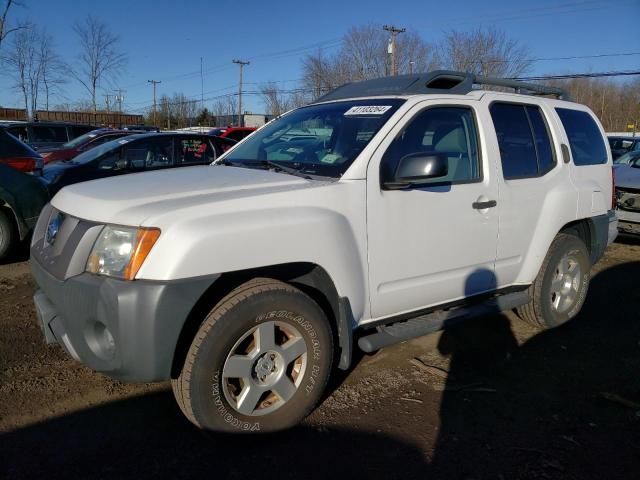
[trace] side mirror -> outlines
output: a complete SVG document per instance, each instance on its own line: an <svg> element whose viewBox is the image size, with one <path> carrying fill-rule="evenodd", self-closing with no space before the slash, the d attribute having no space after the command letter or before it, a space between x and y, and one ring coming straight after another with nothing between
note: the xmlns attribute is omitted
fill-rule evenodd
<svg viewBox="0 0 640 480"><path fill-rule="evenodd" d="M389 190L398 189L402 189L423 184L432 179L448 176L448 158L444 153L432 152L428 153L422 152L417 152L405 156L400 159L394 172L388 172L381 180L383 189Z"/></svg>

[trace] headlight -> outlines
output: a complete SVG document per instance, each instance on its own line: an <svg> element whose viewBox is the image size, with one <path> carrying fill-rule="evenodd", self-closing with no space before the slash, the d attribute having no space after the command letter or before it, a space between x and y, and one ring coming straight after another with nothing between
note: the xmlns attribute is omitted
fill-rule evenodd
<svg viewBox="0 0 640 480"><path fill-rule="evenodd" d="M155 228L139 228L112 226L105 226L102 230L94 245L86 265L86 271L95 274L109 276L127 280L133 280L160 234L160 230Z"/></svg>

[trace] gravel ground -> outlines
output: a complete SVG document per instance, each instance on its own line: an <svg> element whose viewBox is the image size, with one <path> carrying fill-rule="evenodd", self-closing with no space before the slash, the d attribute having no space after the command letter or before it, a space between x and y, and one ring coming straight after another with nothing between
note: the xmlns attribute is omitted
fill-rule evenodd
<svg viewBox="0 0 640 480"><path fill-rule="evenodd" d="M89 370L67 357L60 348L44 344L30 299L35 288L25 261L0 266L0 478L249 478L356 478L567 479L637 478L640 474L640 241L621 240L610 247L604 259L595 268L587 301L581 314L567 326L540 333L509 314L479 319L440 333L383 350L375 355L358 357L351 372L336 374L326 399L300 427L284 433L251 437L214 435L197 430L180 415L168 384L126 385Z"/></svg>

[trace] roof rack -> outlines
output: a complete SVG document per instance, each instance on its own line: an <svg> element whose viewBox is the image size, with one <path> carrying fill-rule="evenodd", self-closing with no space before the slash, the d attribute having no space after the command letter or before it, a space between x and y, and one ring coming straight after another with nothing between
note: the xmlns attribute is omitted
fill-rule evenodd
<svg viewBox="0 0 640 480"><path fill-rule="evenodd" d="M564 89L537 84L521 82L513 79L478 76L473 73L443 70L438 70L432 72L386 77L345 84L331 91L318 99L317 102L330 101L358 97L373 96L432 94L466 94L474 90L474 86L485 85L512 88L518 93L534 95L547 95L554 96L560 99L569 99Z"/></svg>

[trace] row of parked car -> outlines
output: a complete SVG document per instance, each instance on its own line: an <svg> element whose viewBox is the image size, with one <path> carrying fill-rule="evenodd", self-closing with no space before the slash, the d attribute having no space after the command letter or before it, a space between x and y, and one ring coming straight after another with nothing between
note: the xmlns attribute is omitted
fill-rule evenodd
<svg viewBox="0 0 640 480"><path fill-rule="evenodd" d="M35 224L42 207L63 187L75 183L118 175L168 168L208 164L255 129L233 127L214 129L206 134L185 132L149 132L139 128L114 129L102 128L86 131L85 126L71 125L56 126L63 129L66 136L79 135L55 146L41 141L45 138L38 134L39 125L23 124L0 127L0 260L7 256L15 246L26 238ZM47 123L46 128L54 128Z"/></svg>

